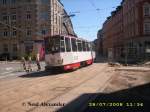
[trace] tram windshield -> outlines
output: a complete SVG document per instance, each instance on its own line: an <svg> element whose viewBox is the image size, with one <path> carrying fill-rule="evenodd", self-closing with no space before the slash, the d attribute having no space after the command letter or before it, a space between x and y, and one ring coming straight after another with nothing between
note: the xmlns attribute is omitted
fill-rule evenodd
<svg viewBox="0 0 150 112"><path fill-rule="evenodd" d="M58 36L53 36L55 37L51 37L45 38L45 51L46 49L45 53L48 54L49 54L53 53L51 54L55 53L60 52L60 37Z"/></svg>

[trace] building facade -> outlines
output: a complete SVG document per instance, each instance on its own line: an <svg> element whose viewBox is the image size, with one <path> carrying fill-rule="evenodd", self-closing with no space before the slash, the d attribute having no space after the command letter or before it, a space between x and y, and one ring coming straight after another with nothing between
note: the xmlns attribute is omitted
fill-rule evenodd
<svg viewBox="0 0 150 112"><path fill-rule="evenodd" d="M103 25L103 30L102 28L103 34L103 45L104 55L106 55L110 57L111 58L117 58L120 54L121 56L120 52L122 48L123 40L122 41L123 37L122 39L123 35L123 13L122 6L118 6L116 10L116 11L111 12L111 16L107 18L107 19Z"/></svg>
<svg viewBox="0 0 150 112"><path fill-rule="evenodd" d="M64 16L68 14L63 12L65 11L63 4L58 0L0 0L0 56L4 56L4 55L12 59L18 58L22 56L26 55L30 53L35 54L39 53L42 47L43 47L44 42L43 40L45 36L49 36L61 34L70 34L67 32L65 32L66 30L64 26ZM70 24L68 24L69 30L73 36L74 34L75 36L70 18L66 18L68 19Z"/></svg>
<svg viewBox="0 0 150 112"><path fill-rule="evenodd" d="M98 55L102 56L103 54L103 34L102 30L99 30L97 34L97 38L96 47L97 56Z"/></svg>
<svg viewBox="0 0 150 112"><path fill-rule="evenodd" d="M112 12L110 18L109 16L103 25L103 34L104 40L103 44L104 50L105 55L109 56L115 60L120 61L124 61L122 60L128 59L128 61L135 61L142 60L149 57L150 53L149 51L150 47L150 1L148 0L123 0L120 6L118 6L116 10Z"/></svg>

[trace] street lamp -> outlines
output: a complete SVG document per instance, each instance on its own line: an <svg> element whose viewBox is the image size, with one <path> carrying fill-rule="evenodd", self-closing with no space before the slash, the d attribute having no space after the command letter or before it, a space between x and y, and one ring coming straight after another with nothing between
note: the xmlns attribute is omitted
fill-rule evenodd
<svg viewBox="0 0 150 112"><path fill-rule="evenodd" d="M76 14L71 14L69 15L63 16L64 18L68 18L76 16L74 15Z"/></svg>

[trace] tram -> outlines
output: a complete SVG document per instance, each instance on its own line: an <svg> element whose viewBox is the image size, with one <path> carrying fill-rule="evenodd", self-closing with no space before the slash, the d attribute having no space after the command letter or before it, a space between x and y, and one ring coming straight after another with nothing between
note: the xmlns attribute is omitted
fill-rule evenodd
<svg viewBox="0 0 150 112"><path fill-rule="evenodd" d="M91 43L93 42L88 42L88 41L81 38L73 37L75 36L61 35L57 35L53 36L48 36L44 38L45 44L45 64L46 62L45 70L53 69L55 68L62 69L66 71L67 70L73 70L81 67L84 66L92 64L95 58L94 44Z"/></svg>

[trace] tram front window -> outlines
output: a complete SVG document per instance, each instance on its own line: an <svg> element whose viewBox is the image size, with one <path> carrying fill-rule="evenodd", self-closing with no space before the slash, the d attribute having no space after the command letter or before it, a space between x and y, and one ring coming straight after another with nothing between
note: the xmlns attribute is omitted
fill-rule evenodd
<svg viewBox="0 0 150 112"><path fill-rule="evenodd" d="M60 37L58 36L54 36L56 37L50 37L45 39L45 46L46 54L50 54L53 53L51 54L56 53L60 52Z"/></svg>

